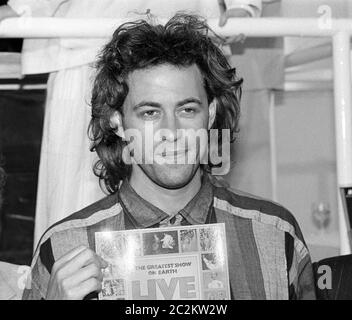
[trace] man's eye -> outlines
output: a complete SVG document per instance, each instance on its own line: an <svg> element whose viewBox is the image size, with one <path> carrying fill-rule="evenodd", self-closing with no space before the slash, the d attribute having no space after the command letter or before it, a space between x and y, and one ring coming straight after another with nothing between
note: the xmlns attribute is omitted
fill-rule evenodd
<svg viewBox="0 0 352 320"><path fill-rule="evenodd" d="M197 111L193 108L184 108L182 111L182 113L189 115L191 115L195 113Z"/></svg>
<svg viewBox="0 0 352 320"><path fill-rule="evenodd" d="M149 111L144 111L142 114L143 118L147 119L151 119L157 117L159 113L157 110L147 110Z"/></svg>

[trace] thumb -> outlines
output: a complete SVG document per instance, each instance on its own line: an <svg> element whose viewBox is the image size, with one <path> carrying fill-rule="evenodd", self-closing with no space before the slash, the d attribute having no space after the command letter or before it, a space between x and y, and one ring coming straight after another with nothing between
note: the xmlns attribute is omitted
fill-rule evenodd
<svg viewBox="0 0 352 320"><path fill-rule="evenodd" d="M219 26L221 27L225 25L227 21L226 6L225 1L223 0L218 0L219 11L220 13L219 22Z"/></svg>
<svg viewBox="0 0 352 320"><path fill-rule="evenodd" d="M226 12L221 12L219 20L219 26L222 27L227 23L227 19L228 19Z"/></svg>
<svg viewBox="0 0 352 320"><path fill-rule="evenodd" d="M99 258L100 265L102 269L104 269L108 267L109 265L109 263L100 256L98 256Z"/></svg>

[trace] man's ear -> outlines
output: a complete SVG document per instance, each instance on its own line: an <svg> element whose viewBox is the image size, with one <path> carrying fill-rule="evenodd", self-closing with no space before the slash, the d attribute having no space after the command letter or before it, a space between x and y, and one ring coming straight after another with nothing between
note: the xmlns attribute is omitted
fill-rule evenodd
<svg viewBox="0 0 352 320"><path fill-rule="evenodd" d="M117 135L123 139L125 139L125 135L123 126L122 121L122 117L120 112L116 110L110 118L110 125L114 130L116 135Z"/></svg>
<svg viewBox="0 0 352 320"><path fill-rule="evenodd" d="M217 100L214 98L212 102L209 105L209 110L208 127L208 131L211 128L215 120L216 114L217 104Z"/></svg>

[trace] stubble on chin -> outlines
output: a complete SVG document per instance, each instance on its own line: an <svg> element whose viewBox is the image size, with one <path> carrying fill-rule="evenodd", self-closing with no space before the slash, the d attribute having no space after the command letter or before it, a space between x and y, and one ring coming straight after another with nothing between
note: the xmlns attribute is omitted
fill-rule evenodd
<svg viewBox="0 0 352 320"><path fill-rule="evenodd" d="M198 169L200 165L168 164L162 165L140 165L141 168L145 175L155 183L161 187L168 189L178 189L183 187L191 181Z"/></svg>

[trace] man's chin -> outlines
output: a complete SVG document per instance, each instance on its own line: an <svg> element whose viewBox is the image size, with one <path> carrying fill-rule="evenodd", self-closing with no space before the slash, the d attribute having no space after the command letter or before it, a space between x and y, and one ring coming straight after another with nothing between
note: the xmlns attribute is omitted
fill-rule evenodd
<svg viewBox="0 0 352 320"><path fill-rule="evenodd" d="M155 183L164 188L169 189L178 189L183 187L191 181L199 166L195 165L169 164L162 165L154 165L153 168L143 168L144 173Z"/></svg>

